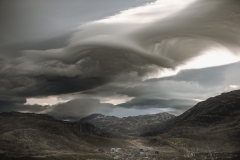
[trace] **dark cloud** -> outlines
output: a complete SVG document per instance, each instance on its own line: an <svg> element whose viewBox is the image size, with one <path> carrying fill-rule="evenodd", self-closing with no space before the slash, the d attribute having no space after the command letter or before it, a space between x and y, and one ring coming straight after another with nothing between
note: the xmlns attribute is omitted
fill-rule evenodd
<svg viewBox="0 0 240 160"><path fill-rule="evenodd" d="M35 105L36 111L27 105L23 105L27 98L34 97L56 96L68 98L69 102L57 105L53 107L47 106L51 109L48 113L62 119L74 119L96 111L107 113L111 111L113 105L99 102L106 101L115 100L125 97L127 102L118 105L117 107L126 109L133 108L138 110L150 108L171 108L179 111L183 111L195 103L222 92L231 90L231 86L236 88L239 84L240 76L237 72L239 67L239 63L228 65L239 60L240 28L240 2L236 0L187 0L183 2L171 1L167 2L159 1L136 8L121 12L117 15L96 21L85 22L105 17L126 8L148 2L148 0L134 1L112 1L108 0L100 1L74 1L69 2L52 0L48 1L34 1L26 0L14 3L10 0L1 2L0 15L0 33L1 37L0 56L0 102L10 110L16 110L23 111L27 110L35 112L47 110ZM164 78L160 78L164 72L179 70L183 68L187 70L180 71L177 75ZM77 25L77 22L83 22L73 32L70 28ZM189 63L202 60L191 67ZM86 96L90 99L81 99ZM73 97L72 93L76 93Z"/></svg>
<svg viewBox="0 0 240 160"><path fill-rule="evenodd" d="M10 77L2 78L0 81L1 87L2 85L0 92L2 101L9 101L25 103L27 97L34 97L64 94L87 90L103 84L107 82L103 79L105 78L97 77L82 78L78 76L73 77L57 76L37 76L33 77L27 76L18 76L14 77Z"/></svg>
<svg viewBox="0 0 240 160"><path fill-rule="evenodd" d="M93 113L99 113L106 114L110 112L114 109L114 105L106 103L100 103L100 101L95 99L87 98L83 99L78 99L72 100L68 102L54 106L52 110L46 113L53 116L59 119L72 120L78 120L89 115Z"/></svg>
<svg viewBox="0 0 240 160"><path fill-rule="evenodd" d="M237 69L240 65L240 63L238 62L236 63L230 64L221 66L213 67L198 69L193 69L183 70L181 71L177 74L176 75L164 78L161 78L161 80L168 80L181 81L196 82L206 87L209 86L218 86L223 84L226 83L230 77L229 74L235 74L238 78L239 74L237 73L236 72L236 67ZM153 80L148 80L151 81L157 81L160 79L151 79ZM230 86L231 82L227 82ZM238 82L233 82L233 84L237 83Z"/></svg>
<svg viewBox="0 0 240 160"><path fill-rule="evenodd" d="M207 99L207 95L202 95L203 92L211 92L212 88L205 88L196 82L179 81L169 80L163 80L159 79L159 80L154 82L150 81L144 82L143 85L134 87L135 88L127 88L116 93L127 95L131 97L146 97L153 98L172 99L176 99L174 98L180 99L184 98L185 99L184 97L188 97L192 99L200 99L206 96Z"/></svg>
<svg viewBox="0 0 240 160"><path fill-rule="evenodd" d="M236 69L240 67L240 62L230 64L221 66L213 67L198 69L183 70L181 71L177 74L176 75L164 78L156 79L149 80L149 82L155 82L161 80L169 80L178 81L195 82L199 83L202 86L207 88L208 87L214 87L223 86L227 87L230 85L234 85L232 84L238 85L240 81L239 76L240 78L240 73L236 72L238 70Z"/></svg>
<svg viewBox="0 0 240 160"><path fill-rule="evenodd" d="M29 112L38 113L44 111L48 108L48 106L36 105L26 105L19 103L8 102L4 101L0 101L0 112L9 112L13 111L22 112Z"/></svg>
<svg viewBox="0 0 240 160"><path fill-rule="evenodd" d="M164 99L144 98L138 97L131 100L121 104L117 105L118 106L119 106L127 108L147 109L154 108L172 108L177 109L186 110L190 108L196 104L198 102L193 100L175 99Z"/></svg>
<svg viewBox="0 0 240 160"><path fill-rule="evenodd" d="M84 117L94 113L98 113L107 114L113 110L114 109L114 105L106 103L100 103L100 101L95 99L89 98L85 98L83 99L75 99L64 103L60 103L52 106L48 105L43 106L39 105L26 105L18 103L4 102L0 101L0 112L12 112L10 111L26 112L43 113L54 116L55 118L65 120L78 120Z"/></svg>
<svg viewBox="0 0 240 160"><path fill-rule="evenodd" d="M58 49L44 50L28 50L22 52L22 57L15 61L20 65L25 61L29 61L34 63L39 63L47 61L59 61L65 64L72 65L80 62L80 68L90 67L93 70L87 70L93 74L101 74L112 77L117 75L136 72L136 77L142 77L148 74L164 68L170 68L174 69L186 63L210 50L216 51L220 50L228 52L227 54L238 54L240 40L238 36L240 32L239 28L240 23L237 22L238 15L232 15L231 13L238 13L239 9L235 7L238 3L234 1L224 1L220 2L212 0L213 1L198 1L175 13L165 18L159 18L156 11L149 11L157 20L153 23L148 23L139 27L139 22L131 22L119 23L114 17L107 19L111 22L100 21L88 23L80 26L78 32L73 35L66 47ZM225 63L230 63L234 60L230 60L226 62L218 62L217 65L221 65ZM118 30L123 27L127 29L123 32ZM153 6L159 5L157 1ZM137 18L137 14L132 17ZM210 63L204 67L209 67ZM151 8L151 4L147 7ZM228 28L225 27L227 24Z"/></svg>
<svg viewBox="0 0 240 160"><path fill-rule="evenodd" d="M115 49L120 49L135 53L152 64L160 65L161 67L174 68L181 64L183 64L190 60L190 59L200 55L205 51L212 48L228 49L234 53L237 53L239 42L239 23L234 20L238 19L238 15L233 16L229 12L238 13L240 9L235 6L240 4L235 1L221 1L223 2L213 1L198 1L192 4L182 11L178 12L166 18L158 20L159 21L147 25L143 25L134 30L131 28L132 24L117 24L95 23L80 27L81 31L77 34L75 34L70 42L70 45L66 48L66 52L71 53L74 55L78 54L80 59L81 58L80 54L86 50L95 50L95 48L103 47ZM129 35L119 32L115 33L121 26L126 27L126 31L130 25ZM155 51L148 51L149 48L153 49ZM51 58L59 58L53 55ZM38 55L37 51L33 53ZM80 42L78 38L82 38ZM158 16L154 14L151 16ZM46 54L50 54L48 51Z"/></svg>

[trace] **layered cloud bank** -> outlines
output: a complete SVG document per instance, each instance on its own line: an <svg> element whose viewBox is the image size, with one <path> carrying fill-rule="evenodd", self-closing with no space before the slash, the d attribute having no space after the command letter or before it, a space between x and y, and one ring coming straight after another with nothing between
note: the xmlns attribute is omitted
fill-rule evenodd
<svg viewBox="0 0 240 160"><path fill-rule="evenodd" d="M90 103L82 104L81 98L95 99L94 109L86 113L102 112L109 114L115 114L114 109L126 110L130 108L140 110L151 108L178 114L207 97L236 88L240 83L232 79L239 79L240 75L236 74L240 53L240 2L236 0L188 0L184 1L178 0L167 1L157 0L156 2L148 3L142 6L123 11L116 15L99 20L85 23L77 27L66 45L61 48L54 48L47 50L21 50L16 56L7 56L3 53L0 60L0 96L1 94L0 105L9 106L9 110L17 110L15 106L20 105L20 111L32 111L24 104L28 98L55 96L62 100L63 104L57 104L53 107L41 106L38 111L48 113L63 118L72 118L85 115L80 113L85 111L84 106L94 106ZM67 108L73 111L72 116L60 114ZM3 106L2 112L7 109ZM226 65L222 67L212 67ZM237 63L230 65L226 64Z"/></svg>
<svg viewBox="0 0 240 160"><path fill-rule="evenodd" d="M54 49L43 51L31 50L27 51L23 51L23 56L19 59L19 63L27 59L36 62L59 61L64 64L69 65L78 63L82 69L85 65L92 66L97 64L101 66L91 67L95 70L98 69L101 73L110 69L101 65L109 63L116 63L116 59L122 59L123 66L128 61L130 69L134 70L133 65L137 67L142 65L147 66L154 65L158 68L166 68L175 69L182 65L190 63L194 59L200 59L203 63L204 59L207 64L198 63L194 66L188 66L198 68L231 63L239 60L239 32L240 32L238 20L239 18L237 5L239 5L237 1L199 1L189 0L184 2L176 1L172 1L168 2L160 0L148 5L124 11L118 15L113 16L105 19L84 24L77 28L77 32L72 37L66 47L58 49ZM115 72L120 73L117 66L106 74L111 77ZM207 61L215 55L215 63ZM203 59L200 58L201 55L205 55ZM100 59L102 56L107 58Z"/></svg>

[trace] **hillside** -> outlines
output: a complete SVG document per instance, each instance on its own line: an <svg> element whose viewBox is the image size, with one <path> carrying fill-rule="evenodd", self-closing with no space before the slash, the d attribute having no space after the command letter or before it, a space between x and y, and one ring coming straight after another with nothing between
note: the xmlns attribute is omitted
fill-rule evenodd
<svg viewBox="0 0 240 160"><path fill-rule="evenodd" d="M98 127L111 133L124 135L133 136L137 136L141 134L144 130L148 129L150 125L158 124L162 124L171 119L175 117L175 116L168 113L160 113L156 114L153 114L136 116L132 116L120 118L113 116L106 116L99 114L93 114L84 118L81 119L80 122L86 122L86 121L91 123Z"/></svg>
<svg viewBox="0 0 240 160"><path fill-rule="evenodd" d="M193 107L181 115L176 117L164 124L160 124L150 130L146 131L143 135L148 137L153 136L164 139L168 139L179 147L181 147L186 150L203 150L207 151L210 147L211 150L220 151L227 151L231 152L240 150L240 90L224 93L220 95L206 100L197 104Z"/></svg>
<svg viewBox="0 0 240 160"><path fill-rule="evenodd" d="M0 151L6 151L14 153L22 153L28 152L32 153L49 152L73 152L78 153L85 152L83 153L94 152L101 148L110 148L114 146L120 147L131 146L128 142L112 138L106 138L112 136L107 132L97 128L93 125L89 123L85 122L68 122L57 120L50 116L41 114L11 112L8 113L1 113L0 116Z"/></svg>
<svg viewBox="0 0 240 160"><path fill-rule="evenodd" d="M167 159L173 156L182 156L191 153L202 153L202 154L210 156L210 153L220 153L223 158L230 156L235 158L240 150L240 90L224 93L218 96L210 98L205 101L199 103L179 116L176 117L167 113L162 113L151 115L136 116L120 118L112 116L106 116L99 114L93 114L78 121L74 122L56 120L56 119L50 116L41 114L10 112L0 114L0 159L3 154L23 156L21 155L42 156L52 159L52 156L65 159L76 159L76 157L84 159L91 158L109 159L112 153L103 152L103 150L108 151L112 148L117 147L122 148L125 154L129 154L129 147L136 155L140 154L139 149L143 149L154 155L159 157L163 156ZM129 139L125 140L114 138L117 134ZM155 151L161 152L161 155L155 155Z"/></svg>

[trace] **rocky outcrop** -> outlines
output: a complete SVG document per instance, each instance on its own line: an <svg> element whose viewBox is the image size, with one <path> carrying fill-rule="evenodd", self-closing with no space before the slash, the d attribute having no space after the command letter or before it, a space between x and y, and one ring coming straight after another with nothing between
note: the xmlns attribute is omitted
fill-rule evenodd
<svg viewBox="0 0 240 160"><path fill-rule="evenodd" d="M81 119L80 122L82 122L86 121L91 123L100 128L112 133L117 134L132 136L136 136L142 133L142 131L149 127L151 125L158 124L162 124L171 119L175 117L175 116L168 113L160 113L156 114L153 114L136 116L132 116L120 118L113 116L106 116L99 114L93 114L87 117Z"/></svg>

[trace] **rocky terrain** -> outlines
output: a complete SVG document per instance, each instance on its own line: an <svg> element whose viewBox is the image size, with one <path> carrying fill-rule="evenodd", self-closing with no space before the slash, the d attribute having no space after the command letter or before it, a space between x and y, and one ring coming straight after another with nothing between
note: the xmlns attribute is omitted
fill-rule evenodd
<svg viewBox="0 0 240 160"><path fill-rule="evenodd" d="M214 151L227 151L229 152L240 151L240 90L228 92L199 103L181 115L176 117L164 124L159 124L142 135L150 138L151 136L157 137L159 141L164 140L168 140L177 147L179 147L186 151L200 151L198 150L207 151L211 150Z"/></svg>
<svg viewBox="0 0 240 160"><path fill-rule="evenodd" d="M224 159L239 159L240 153L240 90L228 92L199 103L179 116L176 117L167 113L161 113L153 115L146 115L120 118L112 116L106 116L99 114L93 114L78 121L74 122L56 120L56 119L50 116L41 114L11 112L0 114L0 158L11 157L16 157L26 159L26 157L32 158L57 159L85 159L89 158L108 159L115 157L122 157L126 155L130 157L140 157L147 156L158 157L164 159L171 159L173 155L179 159L190 159L195 154L199 156L198 158L208 157L208 158L220 156ZM122 153L110 153L110 148L122 148ZM123 136L126 140L122 140ZM187 155L187 157L182 156Z"/></svg>
<svg viewBox="0 0 240 160"><path fill-rule="evenodd" d="M138 136L144 131L149 129L152 125L157 124L163 124L167 121L175 117L175 116L168 113L159 113L157 114L153 114L136 116L132 116L120 118L113 116L107 116L100 114L93 114L87 117L81 119L80 122L89 122L102 129L114 134L123 135L134 136Z"/></svg>
<svg viewBox="0 0 240 160"><path fill-rule="evenodd" d="M4 152L5 151L16 154L17 153L33 153L35 154L49 152L49 151L54 152L88 153L97 151L100 148L110 148L114 146L122 147L131 146L131 144L125 141L117 139L111 138L111 134L104 131L87 122L68 122L57 120L50 116L41 114L25 113L12 112L8 113L0 113L0 151Z"/></svg>

